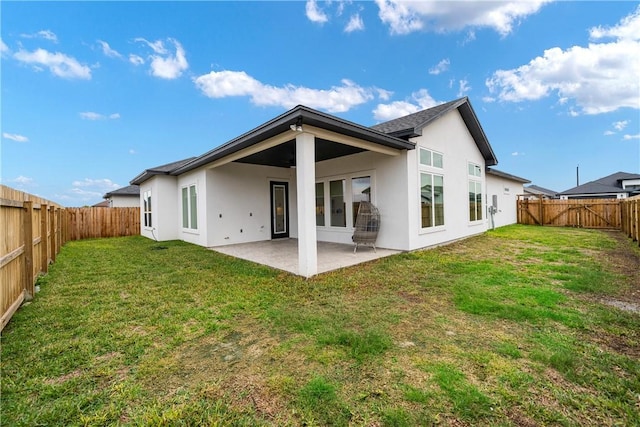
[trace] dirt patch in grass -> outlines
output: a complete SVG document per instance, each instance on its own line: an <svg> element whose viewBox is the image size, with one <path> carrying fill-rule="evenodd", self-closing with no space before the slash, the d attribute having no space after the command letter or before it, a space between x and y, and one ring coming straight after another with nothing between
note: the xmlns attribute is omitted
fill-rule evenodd
<svg viewBox="0 0 640 427"><path fill-rule="evenodd" d="M76 369L76 370L56 378L53 378L45 380L44 383L48 385L59 385L64 383L74 378L82 377L83 373L84 372L80 369Z"/></svg>

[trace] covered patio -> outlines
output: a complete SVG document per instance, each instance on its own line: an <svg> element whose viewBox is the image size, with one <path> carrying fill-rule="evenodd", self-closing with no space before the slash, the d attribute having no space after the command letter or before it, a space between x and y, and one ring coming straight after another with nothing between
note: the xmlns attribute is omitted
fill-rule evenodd
<svg viewBox="0 0 640 427"><path fill-rule="evenodd" d="M298 262L298 239L276 239L271 240L215 247L209 249L228 255L265 265L295 274L300 274ZM400 251L378 248L374 251L372 247L359 247L354 255L354 245L325 242L317 242L317 272L322 273L354 265L400 253Z"/></svg>

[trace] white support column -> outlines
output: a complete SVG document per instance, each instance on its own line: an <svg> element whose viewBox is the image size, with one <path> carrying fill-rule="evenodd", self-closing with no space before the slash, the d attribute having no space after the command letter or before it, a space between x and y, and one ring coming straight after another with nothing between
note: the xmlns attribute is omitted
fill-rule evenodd
<svg viewBox="0 0 640 427"><path fill-rule="evenodd" d="M315 138L312 134L301 133L296 136L296 161L298 236L298 274L308 278L317 274L317 238L315 218Z"/></svg>

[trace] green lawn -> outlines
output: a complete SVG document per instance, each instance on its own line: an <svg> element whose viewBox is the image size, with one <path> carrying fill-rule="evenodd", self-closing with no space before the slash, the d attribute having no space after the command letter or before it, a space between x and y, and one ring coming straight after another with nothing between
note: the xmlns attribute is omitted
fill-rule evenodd
<svg viewBox="0 0 640 427"><path fill-rule="evenodd" d="M441 248L403 254L306 280L181 242L158 243L139 237L67 242L48 275L39 280L41 291L33 302L20 309L2 333L1 425L364 425L368 426L459 425L640 425L640 315L632 309L638 307L640 251L621 235L600 231L542 227L510 226ZM619 300L632 310L623 310L604 303Z"/></svg>

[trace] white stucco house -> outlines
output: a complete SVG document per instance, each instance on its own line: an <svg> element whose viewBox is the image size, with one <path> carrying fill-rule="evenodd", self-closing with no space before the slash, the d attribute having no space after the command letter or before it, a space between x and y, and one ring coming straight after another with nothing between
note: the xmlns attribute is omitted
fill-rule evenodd
<svg viewBox="0 0 640 427"><path fill-rule="evenodd" d="M132 180L131 184L140 186L141 234L160 241L178 239L207 247L294 237L298 247L298 274L309 277L317 273L317 242L351 243L359 201L371 201L380 211L380 227L376 247L407 251L437 245L482 233L492 226L516 222L516 195L523 192L522 185L526 180L487 168L497 164L497 159L467 97L370 127L364 126L303 106L299 106L200 156L145 170ZM487 207L497 204L492 223Z"/></svg>
<svg viewBox="0 0 640 427"><path fill-rule="evenodd" d="M140 207L140 191L138 185L130 185L125 187L119 188L110 192L106 193L103 197L108 204L107 206L112 208L121 207Z"/></svg>

